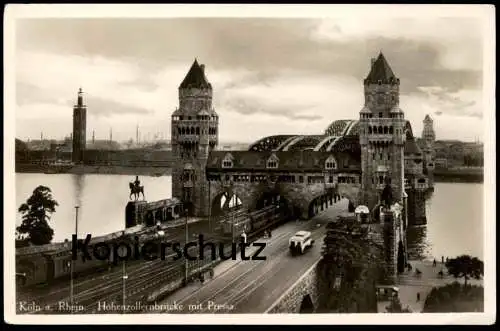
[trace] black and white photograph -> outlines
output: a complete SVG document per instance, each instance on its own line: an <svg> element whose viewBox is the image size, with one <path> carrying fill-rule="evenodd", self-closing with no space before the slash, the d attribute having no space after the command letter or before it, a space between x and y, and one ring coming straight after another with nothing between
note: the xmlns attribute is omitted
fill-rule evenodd
<svg viewBox="0 0 500 331"><path fill-rule="evenodd" d="M283 323L318 324L354 323L348 316L362 313L355 323L382 322L409 324L493 323L496 319L495 228L495 7L482 5L7 5L4 26L4 204L5 318L12 323L109 323L168 323L173 320L188 323Z"/></svg>

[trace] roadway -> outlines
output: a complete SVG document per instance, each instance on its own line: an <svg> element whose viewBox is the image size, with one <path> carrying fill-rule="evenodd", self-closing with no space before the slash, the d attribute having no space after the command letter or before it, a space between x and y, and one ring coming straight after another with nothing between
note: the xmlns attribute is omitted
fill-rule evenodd
<svg viewBox="0 0 500 331"><path fill-rule="evenodd" d="M324 235L326 231L325 225L346 208L344 201L335 204L325 211L308 221L290 222L274 230L270 239L260 239L256 242L267 242L262 255L268 258L264 261L248 260L250 261L232 260L224 261L215 267L214 278L202 284L198 282L179 290L157 304L166 308L149 312L190 313L264 313L299 279L301 275L320 259ZM315 241L314 245L302 255L291 256L288 247L288 239L299 230L312 231L312 237ZM246 255L251 257L252 246ZM174 303L177 307L172 311Z"/></svg>

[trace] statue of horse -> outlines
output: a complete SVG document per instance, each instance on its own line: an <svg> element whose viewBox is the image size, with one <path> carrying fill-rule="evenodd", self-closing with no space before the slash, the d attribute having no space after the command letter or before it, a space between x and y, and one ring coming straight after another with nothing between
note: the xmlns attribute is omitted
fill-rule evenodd
<svg viewBox="0 0 500 331"><path fill-rule="evenodd" d="M140 194L142 193L143 199L145 201L144 188L143 186L137 186L132 182L129 183L130 190L130 194L129 198L130 200L133 194L135 198L135 200L138 200Z"/></svg>

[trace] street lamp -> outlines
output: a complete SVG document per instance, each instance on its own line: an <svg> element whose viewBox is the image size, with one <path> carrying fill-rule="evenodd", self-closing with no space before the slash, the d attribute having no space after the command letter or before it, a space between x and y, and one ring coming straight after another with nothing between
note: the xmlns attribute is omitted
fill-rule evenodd
<svg viewBox="0 0 500 331"><path fill-rule="evenodd" d="M128 275L126 273L126 264L125 266L126 261L124 259L123 261L122 273L123 285L122 303L123 307L123 313L125 313L126 309L125 310L126 300L126 280L128 279Z"/></svg>
<svg viewBox="0 0 500 331"><path fill-rule="evenodd" d="M74 283L73 285L74 279L73 281L74 275L73 276L74 270L74 264L72 258L70 261L70 269L71 267L70 274L70 297L71 307L73 307L74 303ZM76 240L78 240L78 214L79 206L75 206L75 212L76 210L75 219L75 232Z"/></svg>
<svg viewBox="0 0 500 331"><path fill-rule="evenodd" d="M186 207L185 212L185 245L187 245L189 239L188 236L188 210ZM188 260L186 255L185 257L185 282L186 286L188 282Z"/></svg>

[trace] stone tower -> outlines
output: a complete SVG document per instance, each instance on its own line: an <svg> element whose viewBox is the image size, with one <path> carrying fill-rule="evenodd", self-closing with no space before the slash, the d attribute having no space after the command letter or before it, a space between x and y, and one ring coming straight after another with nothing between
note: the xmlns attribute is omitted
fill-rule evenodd
<svg viewBox="0 0 500 331"><path fill-rule="evenodd" d="M382 53L376 59L372 59L370 72L364 82L365 105L360 113L360 135L362 178L362 203L373 209L379 202L381 193L385 185L386 181L390 181L395 201L402 202L404 193L404 158L405 130L406 122L403 111L399 107L399 91L400 81L394 74Z"/></svg>
<svg viewBox="0 0 500 331"><path fill-rule="evenodd" d="M77 104L73 107L73 130L72 139L73 143L72 156L72 161L75 163L82 163L84 159L84 153L86 146L86 112L87 108L83 101L83 92L80 87L78 94Z"/></svg>
<svg viewBox="0 0 500 331"><path fill-rule="evenodd" d="M435 132L433 126L433 121L427 113L423 121L423 128L422 137L426 143L427 144L433 146L433 145L435 141Z"/></svg>
<svg viewBox="0 0 500 331"><path fill-rule="evenodd" d="M179 105L172 115L171 128L171 139L172 151L175 162L172 171L172 196L180 199L190 215L201 217L209 216L209 204L208 183L205 171L207 161L209 154L218 144L218 116L212 106L212 100L213 90L205 75L205 66L195 60L189 71L179 87Z"/></svg>
<svg viewBox="0 0 500 331"><path fill-rule="evenodd" d="M434 149L435 137L435 133L433 125L433 121L427 113L423 121L423 129L422 136L423 142L424 166L424 170L428 178L428 182L430 187L434 187L434 177L433 175L435 167L435 153Z"/></svg>

